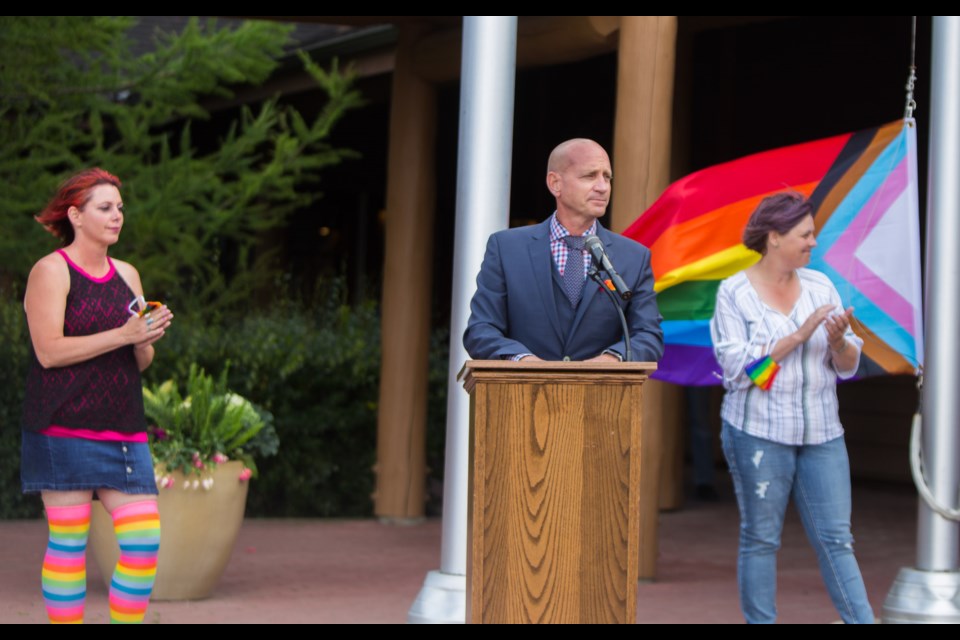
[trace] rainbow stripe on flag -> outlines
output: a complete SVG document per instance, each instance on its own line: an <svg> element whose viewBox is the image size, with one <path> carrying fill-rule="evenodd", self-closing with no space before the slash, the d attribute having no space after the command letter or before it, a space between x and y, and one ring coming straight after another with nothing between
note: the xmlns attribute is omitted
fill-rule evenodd
<svg viewBox="0 0 960 640"><path fill-rule="evenodd" d="M664 320L665 353L654 378L685 385L720 384L720 368L713 354L709 326L720 281L758 261L760 256L741 244L741 234L749 216L763 197L789 188L808 196L814 205L818 244L809 267L824 272L835 284L846 306L854 306L854 330L865 342L859 375L914 373L922 366L923 348L918 195L916 161L916 128L913 120L901 120L880 127L763 152L698 171L675 182L623 233L650 248L658 301Z"/></svg>

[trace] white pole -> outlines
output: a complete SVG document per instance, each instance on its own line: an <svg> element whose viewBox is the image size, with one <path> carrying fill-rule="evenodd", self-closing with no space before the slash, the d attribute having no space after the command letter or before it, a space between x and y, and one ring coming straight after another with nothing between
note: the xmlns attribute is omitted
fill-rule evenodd
<svg viewBox="0 0 960 640"><path fill-rule="evenodd" d="M469 400L456 377L467 357L461 341L469 315L469 303L476 289L476 280L489 234L508 227L513 124L517 23L517 16L465 16L463 32L455 242L451 318L442 537L440 571L429 571L423 588L408 613L408 623L465 622L466 598L468 451Z"/></svg>
<svg viewBox="0 0 960 640"><path fill-rule="evenodd" d="M960 344L956 326L960 311L960 156L960 17L934 17L932 49L930 133L925 314L927 319L923 403L923 458L926 481L934 500L949 509L957 509L960 487L960 396L955 389L960 376ZM883 622L960 622L960 574L957 567L960 550L960 523L942 516L921 499L919 508L917 568L901 570L884 605Z"/></svg>
<svg viewBox="0 0 960 640"><path fill-rule="evenodd" d="M960 484L960 398L956 388L960 375L960 346L956 323L960 315L960 177L960 16L934 18L932 62L927 241L926 340L933 348L927 350L925 361L923 457L927 478L934 497L939 503L956 509ZM960 548L960 524L942 517L921 501L919 518L917 568L927 571L957 571Z"/></svg>

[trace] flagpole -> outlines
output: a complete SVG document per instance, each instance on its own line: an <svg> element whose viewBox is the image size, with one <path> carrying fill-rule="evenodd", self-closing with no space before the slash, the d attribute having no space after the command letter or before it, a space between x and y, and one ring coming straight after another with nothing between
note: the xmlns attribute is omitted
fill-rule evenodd
<svg viewBox="0 0 960 640"><path fill-rule="evenodd" d="M956 179L960 168L960 17L934 17L933 21L926 275L926 340L922 454L924 477L933 501L941 505L936 510L924 499L919 502L917 568L902 568L883 607L883 622L888 623L960 623L960 523L951 517L957 511L960 482L960 395L954 391L960 376L960 343L956 330L956 321L960 316L960 291L956 284L960 275L960 189Z"/></svg>
<svg viewBox="0 0 960 640"><path fill-rule="evenodd" d="M443 510L440 568L427 574L424 585L408 613L409 623L464 623L466 614L466 581L468 505L469 398L457 380L457 374L468 356L461 341L469 316L469 303L476 289L476 275L480 268L488 236L509 226L509 208L516 60L517 16L464 16L463 31L453 281L448 379L448 391Z"/></svg>

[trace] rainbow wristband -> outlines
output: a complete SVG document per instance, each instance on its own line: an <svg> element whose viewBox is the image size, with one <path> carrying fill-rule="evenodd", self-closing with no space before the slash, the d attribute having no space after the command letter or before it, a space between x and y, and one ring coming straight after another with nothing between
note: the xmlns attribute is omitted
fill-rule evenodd
<svg viewBox="0 0 960 640"><path fill-rule="evenodd" d="M753 362L746 367L746 373L755 384L762 390L769 390L772 385L775 378L781 367L769 355L758 359Z"/></svg>

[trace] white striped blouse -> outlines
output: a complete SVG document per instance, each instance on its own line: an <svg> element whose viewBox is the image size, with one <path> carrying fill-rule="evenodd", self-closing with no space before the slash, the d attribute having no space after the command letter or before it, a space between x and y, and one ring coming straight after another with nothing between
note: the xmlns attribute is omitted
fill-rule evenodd
<svg viewBox="0 0 960 640"><path fill-rule="evenodd" d="M856 373L863 341L848 329L846 336L850 348L857 348L857 359L851 370L837 371L832 359L825 327L821 324L808 341L790 353L779 363L781 368L769 390L765 391L756 386L745 373L745 368L755 360L767 354L778 340L796 331L816 309L826 304L833 304L839 313L843 311L841 299L832 282L822 273L807 269L798 269L801 294L791 313L786 316L764 304L743 271L723 281L719 287L714 315L710 325L715 354L723 370L725 394L720 415L725 421L751 435L787 445L821 444L841 436L844 432L839 420L836 387L837 377L847 379Z"/></svg>

